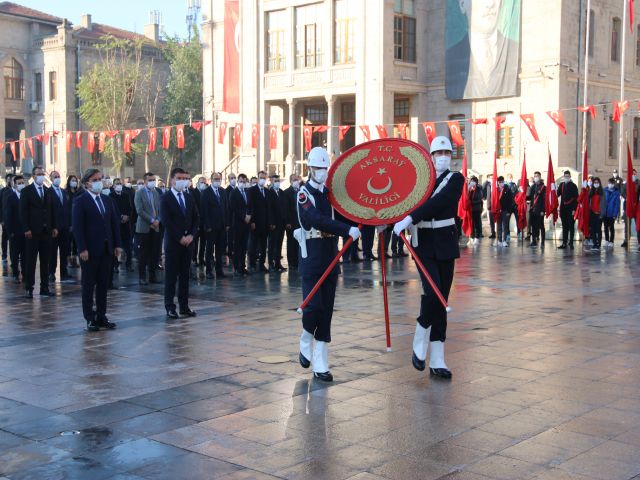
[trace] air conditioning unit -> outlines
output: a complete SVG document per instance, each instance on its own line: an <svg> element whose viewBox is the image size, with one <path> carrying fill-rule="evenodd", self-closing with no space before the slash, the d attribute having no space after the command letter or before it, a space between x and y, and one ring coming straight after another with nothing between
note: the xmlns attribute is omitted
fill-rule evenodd
<svg viewBox="0 0 640 480"><path fill-rule="evenodd" d="M30 102L29 105L29 110L32 112L38 112L40 108L40 106L39 102Z"/></svg>

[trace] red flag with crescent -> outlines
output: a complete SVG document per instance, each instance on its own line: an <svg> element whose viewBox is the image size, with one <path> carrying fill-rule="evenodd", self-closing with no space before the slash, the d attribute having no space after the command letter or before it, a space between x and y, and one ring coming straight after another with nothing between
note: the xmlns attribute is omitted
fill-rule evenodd
<svg viewBox="0 0 640 480"><path fill-rule="evenodd" d="M68 131L66 133L66 152L69 153L71 152L72 144L74 136L74 132Z"/></svg>
<svg viewBox="0 0 640 480"><path fill-rule="evenodd" d="M556 223L558 216L558 209L559 203L556 188L555 178L551 154L549 150L548 160L547 181L548 190L545 198L545 215L548 219L549 215L553 215L553 223Z"/></svg>
<svg viewBox="0 0 640 480"><path fill-rule="evenodd" d="M87 151L92 154L95 150L95 131L91 131L87 133Z"/></svg>
<svg viewBox="0 0 640 480"><path fill-rule="evenodd" d="M407 139L407 124L405 123L399 123L398 126L398 131L400 138Z"/></svg>
<svg viewBox="0 0 640 480"><path fill-rule="evenodd" d="M170 145L171 131L172 127L170 126L164 126L162 130L162 146L165 150L169 149Z"/></svg>
<svg viewBox="0 0 640 480"><path fill-rule="evenodd" d="M493 215L492 221L497 223L500 219L501 215L501 211L500 198L498 193L497 178L497 152L494 152L493 172L491 184L491 202L490 204L491 212Z"/></svg>
<svg viewBox="0 0 640 480"><path fill-rule="evenodd" d="M276 125L269 125L269 146L270 150L275 150L277 147L277 139L278 129Z"/></svg>
<svg viewBox="0 0 640 480"><path fill-rule="evenodd" d="M199 133L203 125L203 122L199 121L195 122L193 122L191 123L191 127Z"/></svg>
<svg viewBox="0 0 640 480"><path fill-rule="evenodd" d="M5 143L0 141L0 150L4 149L5 145Z"/></svg>
<svg viewBox="0 0 640 480"><path fill-rule="evenodd" d="M107 136L110 138L114 138L119 132L120 131L114 130L110 131L106 131Z"/></svg>
<svg viewBox="0 0 640 480"><path fill-rule="evenodd" d="M468 168L467 163L467 155L465 147L462 166L462 173L464 177L464 182L461 196L458 205L457 215L462 221L461 227L464 234L468 237L472 234L472 208L469 193L467 173Z"/></svg>
<svg viewBox="0 0 640 480"><path fill-rule="evenodd" d="M131 149L131 145L132 135L130 130L125 130L124 133L124 138L123 149L125 153L130 153Z"/></svg>
<svg viewBox="0 0 640 480"><path fill-rule="evenodd" d="M535 121L533 112L529 114L521 114L520 116L523 121L524 121L533 137L536 142L539 142L539 138L537 130L535 126Z"/></svg>
<svg viewBox="0 0 640 480"><path fill-rule="evenodd" d="M387 138L388 136L386 128L384 125L376 125L376 129L378 133L379 138L382 139Z"/></svg>
<svg viewBox="0 0 640 480"><path fill-rule="evenodd" d="M497 116L493 118L495 124L495 128L496 132L499 131L502 125L506 120L506 117L502 116Z"/></svg>
<svg viewBox="0 0 640 480"><path fill-rule="evenodd" d="M580 106L579 105L578 110L583 113L590 113L592 119L596 119L596 110L594 105L588 105L586 106Z"/></svg>
<svg viewBox="0 0 640 480"><path fill-rule="evenodd" d="M616 122L620 122L621 118L626 110L628 109L630 105L628 100L623 101L619 102L614 102L614 111L612 115L612 121Z"/></svg>
<svg viewBox="0 0 640 480"><path fill-rule="evenodd" d="M527 210L526 195L528 188L528 183L526 161L526 148L525 150L518 192L515 197L515 201L517 206L517 220L518 230L521 232L525 231L527 227L527 216L526 218Z"/></svg>
<svg viewBox="0 0 640 480"><path fill-rule="evenodd" d="M364 136L367 141L370 141L370 130L368 125L361 125L360 128Z"/></svg>
<svg viewBox="0 0 640 480"><path fill-rule="evenodd" d="M227 127L227 122L220 122L218 129L218 143L220 144L224 144L224 141L226 133Z"/></svg>
<svg viewBox="0 0 640 480"><path fill-rule="evenodd" d="M483 124L485 125L488 124L488 119L486 118L479 118L475 119L471 119L471 123L474 125L478 125Z"/></svg>
<svg viewBox="0 0 640 480"><path fill-rule="evenodd" d="M252 125L251 134L251 147L253 148L257 148L258 146L259 129L259 125L258 124L254 124Z"/></svg>
<svg viewBox="0 0 640 480"><path fill-rule="evenodd" d="M329 127L326 125L320 125L322 126L317 126L313 127L313 133L322 133L328 131Z"/></svg>
<svg viewBox="0 0 640 480"><path fill-rule="evenodd" d="M46 132L45 132L43 136L43 138L45 146L48 146L50 137L50 133Z"/></svg>
<svg viewBox="0 0 640 480"><path fill-rule="evenodd" d="M283 124L281 128L281 129L283 133L288 131L290 127L290 125L288 124Z"/></svg>
<svg viewBox="0 0 640 480"><path fill-rule="evenodd" d="M422 122L422 124L427 140L428 145L430 145L436 135L436 126L434 122Z"/></svg>
<svg viewBox="0 0 640 480"><path fill-rule="evenodd" d="M234 127L233 143L235 147L240 148L242 147L242 142L243 124L241 123L236 123Z"/></svg>
<svg viewBox="0 0 640 480"><path fill-rule="evenodd" d="M101 131L99 134L99 143L98 148L100 153L104 152L105 145L107 134L105 131Z"/></svg>
<svg viewBox="0 0 640 480"><path fill-rule="evenodd" d="M184 125L185 124L183 124L176 125L177 149L184 149L185 147Z"/></svg>
<svg viewBox="0 0 640 480"><path fill-rule="evenodd" d="M157 129L155 128L149 128L148 133L148 151L153 152L156 150L157 134Z"/></svg>
<svg viewBox="0 0 640 480"><path fill-rule="evenodd" d="M134 129L132 130L131 131L131 138L132 140L138 137L142 131L142 129Z"/></svg>
<svg viewBox="0 0 640 480"><path fill-rule="evenodd" d="M305 125L303 128L303 133L305 149L305 152L309 152L311 150L312 146L312 139L313 127L310 125Z"/></svg>
<svg viewBox="0 0 640 480"><path fill-rule="evenodd" d="M13 161L16 162L17 162L16 148L15 146L16 142L15 141L13 142L8 142L10 149L11 152L13 157Z"/></svg>
<svg viewBox="0 0 640 480"><path fill-rule="evenodd" d="M34 138L30 137L26 139L28 149L32 158L35 158L34 152L33 139Z"/></svg>
<svg viewBox="0 0 640 480"><path fill-rule="evenodd" d="M43 140L43 135L41 134L37 135L35 137L37 141L42 142Z"/></svg>
<svg viewBox="0 0 640 480"><path fill-rule="evenodd" d="M563 134L567 136L567 131L562 112L561 110L557 110L553 111L547 111L546 113L558 127Z"/></svg>
<svg viewBox="0 0 640 480"><path fill-rule="evenodd" d="M81 131L77 131L75 135L75 140L76 148L81 149L82 147L82 133Z"/></svg>
<svg viewBox="0 0 640 480"><path fill-rule="evenodd" d="M349 130L352 127L348 126L339 126L339 141L343 141L346 134Z"/></svg>
<svg viewBox="0 0 640 480"><path fill-rule="evenodd" d="M20 140L19 143L20 150L20 154L21 158L26 158L26 149L25 142L24 140Z"/></svg>
<svg viewBox="0 0 640 480"><path fill-rule="evenodd" d="M589 198L587 185L588 171L588 150L585 148L583 160L582 188L577 201L577 207L573 218L578 221L578 228L587 238L590 233L589 223L590 217Z"/></svg>
<svg viewBox="0 0 640 480"><path fill-rule="evenodd" d="M458 147L464 144L464 140L462 136L459 121L456 120L448 122L449 132L450 130L451 139L454 143Z"/></svg>

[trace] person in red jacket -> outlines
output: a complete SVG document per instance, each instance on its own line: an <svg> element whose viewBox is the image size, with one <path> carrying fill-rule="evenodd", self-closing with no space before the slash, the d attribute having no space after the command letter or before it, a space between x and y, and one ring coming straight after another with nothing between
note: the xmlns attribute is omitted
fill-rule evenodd
<svg viewBox="0 0 640 480"><path fill-rule="evenodd" d="M591 251L599 251L600 249L602 238L602 215L605 205L605 198L600 179L599 177L593 177L592 186L589 192L590 222L590 234L592 242Z"/></svg>

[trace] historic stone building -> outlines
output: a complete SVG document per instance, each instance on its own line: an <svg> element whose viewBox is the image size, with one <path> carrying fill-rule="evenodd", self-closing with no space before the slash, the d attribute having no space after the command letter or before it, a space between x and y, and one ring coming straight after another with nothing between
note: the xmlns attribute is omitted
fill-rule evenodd
<svg viewBox="0 0 640 480"><path fill-rule="evenodd" d="M582 104L587 0L561 0L474 2L463 0L238 0L239 23L229 36L239 47L239 110L235 113L224 112L225 33L234 23L225 22L225 7L234 1L203 1L203 18L205 117L216 122L204 130L204 170L243 170L250 174L261 167L286 174L304 171L303 125L331 125L331 129L313 133L313 144L326 145L334 156L364 139L361 129L352 127L341 141L338 126L369 125L372 138L378 138L375 125L385 125L390 135L397 132L397 124L408 124L409 137L424 144L426 140L421 121L436 121L439 134L448 134L446 120L488 118L488 125L462 123L471 169L482 174L489 172L497 150L499 172L519 175L525 145L529 169L547 170L547 144L557 168L581 169L582 117L574 108ZM514 93L455 101L447 92L447 67L459 56L447 41L450 33L446 31L449 11L486 5L508 5L519 10L515 42L514 75ZM592 0L588 104L598 104L619 100L622 32L626 29L626 99L640 98L640 26L623 24L622 1ZM588 121L587 135L592 169L607 176L618 163L618 124L611 121L612 106L598 107L596 119ZM635 158L639 157L637 104L633 101L625 116L625 137L629 139ZM568 134L564 136L544 112L563 109ZM535 142L519 115L533 112L541 142ZM277 148L270 148L269 124L290 125L286 131L277 130ZM233 146L235 124L243 124L241 147ZM492 118L505 115L506 120L496 132ZM256 149L252 145L252 125L259 125ZM455 152L457 167L461 165L462 151ZM224 122L228 128L219 139L219 128Z"/></svg>

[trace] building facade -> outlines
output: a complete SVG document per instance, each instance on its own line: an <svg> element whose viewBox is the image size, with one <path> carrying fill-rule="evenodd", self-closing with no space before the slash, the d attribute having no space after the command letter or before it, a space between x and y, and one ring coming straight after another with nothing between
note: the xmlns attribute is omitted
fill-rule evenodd
<svg viewBox="0 0 640 480"><path fill-rule="evenodd" d="M314 129L312 145L325 145L334 157L365 138L359 126L368 125L373 139L378 137L375 126L384 124L389 136L398 134L398 124L408 124L408 137L425 145L426 139L421 122L437 122L437 133L449 135L447 120L460 120L471 170L484 175L491 170L494 154L498 155L498 173L519 176L525 149L529 172L546 170L550 151L556 171L566 168L581 171L582 129L583 114L575 109L583 103L586 14L587 0L492 1L442 0L213 0L203 2L203 18L205 119L214 120L204 131L203 147L205 171L219 170L252 173L262 168L282 174L305 173L304 125L329 126L329 130ZM508 95L490 95L467 99L451 99L448 86L448 63L458 57L450 43L451 11L481 8L508 4L518 12L514 73L514 92ZM640 98L640 26L623 24L623 4L618 0L592 0L589 48L588 105L619 101L623 28L627 29L625 47L625 98L632 100ZM607 176L618 164L618 123L612 121L612 104L596 107L596 119L587 119L587 142L592 171ZM224 112L225 68L229 76L225 39L233 38L238 48L239 109L234 113ZM630 142L635 159L640 155L638 108L635 101L624 115L624 138ZM534 112L540 142L535 142L519 115ZM568 135L564 135L544 112L563 109ZM232 3L237 3L239 23L225 22L225 12ZM272 148L269 125L289 125L278 129L276 147ZM234 146L235 125L243 125L240 146ZM460 168L464 149L454 151L454 167ZM487 118L489 123L473 125L463 119ZM492 118L502 116L507 119L496 129ZM340 126L353 126L341 140ZM251 134L257 124L257 140ZM220 125L228 127L220 134Z"/></svg>

